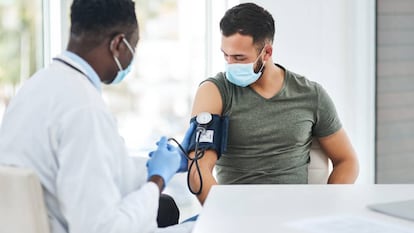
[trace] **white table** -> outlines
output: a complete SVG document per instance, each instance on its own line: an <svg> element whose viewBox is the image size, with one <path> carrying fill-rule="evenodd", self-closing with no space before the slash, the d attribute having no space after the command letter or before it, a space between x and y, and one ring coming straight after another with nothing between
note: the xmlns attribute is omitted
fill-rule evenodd
<svg viewBox="0 0 414 233"><path fill-rule="evenodd" d="M354 185L219 185L213 186L211 190L193 230L193 233L207 233L280 232L287 233L308 232L312 231L295 228L290 225L304 220L315 219L327 219L332 216L340 218L349 217L368 220L410 229L414 232L414 222L386 215L369 210L366 206L373 203L414 199L414 185L410 184L400 185L363 185L358 184Z"/></svg>

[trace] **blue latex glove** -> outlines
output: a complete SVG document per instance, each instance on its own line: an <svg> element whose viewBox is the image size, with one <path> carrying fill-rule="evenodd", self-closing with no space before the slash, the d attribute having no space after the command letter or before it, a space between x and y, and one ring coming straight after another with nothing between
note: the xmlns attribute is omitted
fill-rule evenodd
<svg viewBox="0 0 414 233"><path fill-rule="evenodd" d="M193 122L191 122L190 126L187 131L182 142L181 141L181 145L186 152L188 151L188 149L190 142L191 137L196 127L196 124ZM179 149L178 150L181 156L181 160L180 167L178 171L179 172L184 172L188 171L188 160L185 154Z"/></svg>
<svg viewBox="0 0 414 233"><path fill-rule="evenodd" d="M199 214L195 215L187 219L180 223L183 223L191 221L197 221L199 215L197 215Z"/></svg>
<svg viewBox="0 0 414 233"><path fill-rule="evenodd" d="M147 162L148 174L148 178L149 178L155 175L158 175L162 177L164 181L164 186L166 186L169 181L178 170L180 166L181 156L176 148L169 146L168 141L166 137L161 137L160 141L157 142L158 147L157 150L153 151L149 153L150 158Z"/></svg>

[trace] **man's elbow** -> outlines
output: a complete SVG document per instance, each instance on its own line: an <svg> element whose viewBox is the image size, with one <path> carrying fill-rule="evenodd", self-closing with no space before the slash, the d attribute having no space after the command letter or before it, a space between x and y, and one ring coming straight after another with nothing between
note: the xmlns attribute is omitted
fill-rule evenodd
<svg viewBox="0 0 414 233"><path fill-rule="evenodd" d="M360 171L359 163L355 156L342 161L335 163L334 164L333 170L329 178L328 183L333 184L354 184L357 179L359 175L359 169Z"/></svg>

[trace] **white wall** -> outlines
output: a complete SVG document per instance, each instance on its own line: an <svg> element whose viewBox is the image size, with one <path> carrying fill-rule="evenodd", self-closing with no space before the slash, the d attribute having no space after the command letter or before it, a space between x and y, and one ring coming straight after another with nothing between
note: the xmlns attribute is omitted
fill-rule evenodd
<svg viewBox="0 0 414 233"><path fill-rule="evenodd" d="M361 166L360 173L357 183L374 183L375 97L375 0L369 0L264 0L256 0L255 2L268 10L274 16L276 29L274 47L274 61L283 65L288 69L300 74L323 85L334 101L344 126L358 154Z"/></svg>

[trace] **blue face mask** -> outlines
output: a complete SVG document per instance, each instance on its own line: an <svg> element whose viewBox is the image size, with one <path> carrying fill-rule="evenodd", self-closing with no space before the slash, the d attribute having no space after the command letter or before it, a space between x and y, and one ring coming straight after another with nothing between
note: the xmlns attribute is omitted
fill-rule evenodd
<svg viewBox="0 0 414 233"><path fill-rule="evenodd" d="M264 62L262 65L258 73L254 73L254 65L259 58L260 54L255 61L251 63L241 64L243 63L238 63L230 64L226 63L225 66L225 72L227 80L234 84L238 86L245 87L257 81L262 74L262 71L264 67Z"/></svg>
<svg viewBox="0 0 414 233"><path fill-rule="evenodd" d="M134 59L134 58L132 59L130 63L126 69L122 69L122 67L120 63L118 58L114 56L115 63L116 63L119 69L119 70L116 77L114 79L110 84L117 84L121 82L127 75L131 70ZM124 37L122 41L125 43L132 54L134 57L134 51L128 42Z"/></svg>

